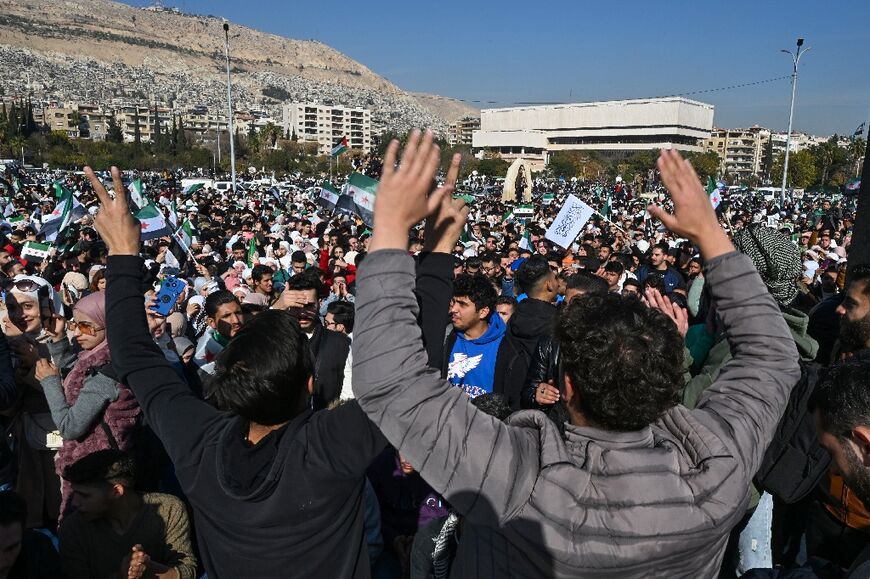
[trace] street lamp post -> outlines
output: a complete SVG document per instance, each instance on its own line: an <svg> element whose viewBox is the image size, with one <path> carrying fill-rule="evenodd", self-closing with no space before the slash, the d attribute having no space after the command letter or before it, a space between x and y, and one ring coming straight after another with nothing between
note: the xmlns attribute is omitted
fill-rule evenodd
<svg viewBox="0 0 870 579"><path fill-rule="evenodd" d="M790 144L792 128L798 68L799 61L802 55L811 49L809 47L802 50L804 39L799 37L795 54L788 50L782 49L781 51L789 54L792 58L793 62L792 87L787 138L785 150L781 194L781 205L785 204L787 180L787 175L790 151Z"/></svg>
<svg viewBox="0 0 870 579"><path fill-rule="evenodd" d="M229 35L228 37L229 24L224 22L223 27L225 34L225 51L227 78L228 123L229 137L230 142L231 168L232 192L236 193L236 172L233 127L233 114L231 90L230 62L229 53Z"/></svg>

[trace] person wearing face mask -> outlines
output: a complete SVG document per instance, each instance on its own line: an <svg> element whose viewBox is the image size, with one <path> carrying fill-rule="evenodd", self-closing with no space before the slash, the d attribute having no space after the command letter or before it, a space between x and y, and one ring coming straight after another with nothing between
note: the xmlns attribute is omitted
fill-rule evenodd
<svg viewBox="0 0 870 579"><path fill-rule="evenodd" d="M17 474L15 488L28 490L24 495L27 505L27 528L54 528L57 522L61 502L60 481L55 469L55 456L62 443L62 439L53 420L46 398L34 373L37 360L49 353L42 339L52 336L52 332L63 325L59 313L64 311L60 297L43 278L28 276L16 276L7 288L6 301L8 312L5 328L13 358L17 396L10 430L17 446Z"/></svg>
<svg viewBox="0 0 870 579"><path fill-rule="evenodd" d="M37 362L35 376L42 387L54 421L64 441L56 460L58 474L62 474L64 468L92 452L109 449L128 451L132 448L133 434L138 425L141 411L131 391L117 381L111 366L111 356L106 338L105 292L99 292L89 295L78 302L73 311L73 318L65 325L82 352L75 354L63 330L58 331L48 345L52 360L42 358ZM61 515L66 514L70 506L71 488L64 480L62 496Z"/></svg>

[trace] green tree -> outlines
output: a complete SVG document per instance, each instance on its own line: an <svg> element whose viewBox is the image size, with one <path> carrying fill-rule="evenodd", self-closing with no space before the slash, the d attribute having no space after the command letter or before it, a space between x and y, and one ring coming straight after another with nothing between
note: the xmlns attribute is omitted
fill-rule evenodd
<svg viewBox="0 0 870 579"><path fill-rule="evenodd" d="M479 174L494 177L504 177L510 165L508 162L500 158L485 158L479 161L477 170Z"/></svg>
<svg viewBox="0 0 870 579"><path fill-rule="evenodd" d="M810 151L805 149L789 155L788 181L788 186L796 188L805 188L815 184L817 177L817 169L813 155ZM772 172L772 179L774 184L781 183L783 173L784 153L780 153L777 157L773 165Z"/></svg>
<svg viewBox="0 0 870 579"><path fill-rule="evenodd" d="M706 182L708 177L715 179L719 176L720 160L718 154L712 151L702 152L704 153L694 152L688 152L684 155L692 164L699 176L702 182Z"/></svg>

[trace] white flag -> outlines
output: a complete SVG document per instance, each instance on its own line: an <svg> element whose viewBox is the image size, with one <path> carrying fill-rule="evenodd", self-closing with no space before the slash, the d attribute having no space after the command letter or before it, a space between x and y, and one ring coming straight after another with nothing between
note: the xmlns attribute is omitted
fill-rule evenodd
<svg viewBox="0 0 870 579"><path fill-rule="evenodd" d="M555 219L547 231L545 237L563 248L567 248L571 245L595 211L589 206L572 194L568 198Z"/></svg>

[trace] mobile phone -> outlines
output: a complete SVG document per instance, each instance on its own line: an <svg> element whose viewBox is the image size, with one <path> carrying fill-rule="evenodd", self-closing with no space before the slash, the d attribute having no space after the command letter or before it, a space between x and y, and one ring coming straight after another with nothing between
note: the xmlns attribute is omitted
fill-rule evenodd
<svg viewBox="0 0 870 579"><path fill-rule="evenodd" d="M179 296L184 290L185 284L173 276L169 276L163 282L159 291L156 296L157 304L150 309L164 316L168 316L171 312Z"/></svg>

